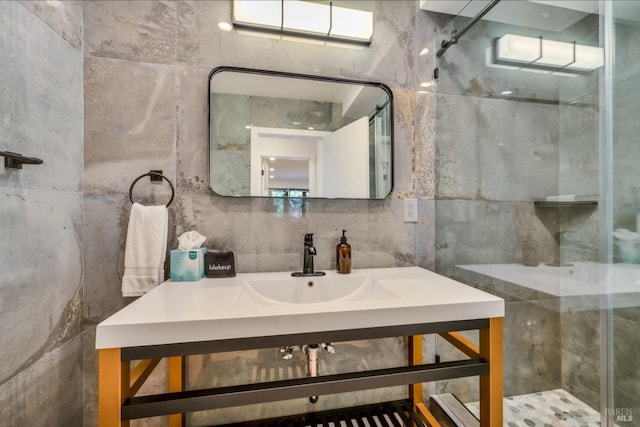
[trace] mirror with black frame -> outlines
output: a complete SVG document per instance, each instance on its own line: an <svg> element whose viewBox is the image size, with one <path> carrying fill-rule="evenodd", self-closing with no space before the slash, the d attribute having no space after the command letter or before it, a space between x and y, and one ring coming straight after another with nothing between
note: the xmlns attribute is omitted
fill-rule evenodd
<svg viewBox="0 0 640 427"><path fill-rule="evenodd" d="M391 91L385 84L233 67L219 67L212 70L209 76L209 186L217 195L228 196L333 198L358 199L384 199L391 192L393 184L393 100Z"/></svg>

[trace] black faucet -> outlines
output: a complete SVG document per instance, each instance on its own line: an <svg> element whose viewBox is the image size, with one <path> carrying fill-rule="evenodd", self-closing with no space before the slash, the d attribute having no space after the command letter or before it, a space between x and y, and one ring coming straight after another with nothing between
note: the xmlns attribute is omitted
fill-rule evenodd
<svg viewBox="0 0 640 427"><path fill-rule="evenodd" d="M292 276L321 276L327 274L321 271L317 272L314 269L314 263L313 256L317 254L315 246L313 244L313 233L307 233L304 238L303 261L303 268L302 272L296 272L292 273Z"/></svg>

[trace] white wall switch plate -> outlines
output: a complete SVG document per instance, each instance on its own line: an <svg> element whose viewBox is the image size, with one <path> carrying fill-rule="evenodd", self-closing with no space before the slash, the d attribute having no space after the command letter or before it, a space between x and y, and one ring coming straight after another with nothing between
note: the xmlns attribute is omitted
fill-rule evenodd
<svg viewBox="0 0 640 427"><path fill-rule="evenodd" d="M418 222L418 204L417 199L404 199L404 221L409 223L414 222Z"/></svg>

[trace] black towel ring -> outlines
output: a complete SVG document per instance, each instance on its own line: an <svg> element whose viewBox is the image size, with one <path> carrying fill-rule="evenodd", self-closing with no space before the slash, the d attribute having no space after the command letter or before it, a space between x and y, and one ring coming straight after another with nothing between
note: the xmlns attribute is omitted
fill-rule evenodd
<svg viewBox="0 0 640 427"><path fill-rule="evenodd" d="M173 185L169 179L162 174L162 171L157 171L153 170L136 178L132 183L129 190L129 198L132 204L134 203L132 194L133 188L138 181L144 177L149 176L152 181L161 181L162 179L166 180L170 187L172 192L171 197L169 201L166 205L166 207L170 206L174 198L175 194L175 190Z"/></svg>

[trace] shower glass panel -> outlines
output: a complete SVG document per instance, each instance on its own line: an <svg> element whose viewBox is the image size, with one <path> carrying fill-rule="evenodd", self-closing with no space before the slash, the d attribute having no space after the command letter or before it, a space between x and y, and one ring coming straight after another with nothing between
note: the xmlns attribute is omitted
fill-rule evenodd
<svg viewBox="0 0 640 427"><path fill-rule="evenodd" d="M610 147L611 229L604 238L612 239L612 258L615 274L610 278L609 285L611 292L608 315L610 339L608 351L609 359L609 376L607 383L608 396L606 414L609 421L620 426L640 426L640 298L637 290L640 286L640 216L640 168L638 162L640 158L640 59L640 2L614 1L609 6L611 18L606 20L611 29L610 34L613 56L611 78L609 82L610 98Z"/></svg>
<svg viewBox="0 0 640 427"><path fill-rule="evenodd" d="M640 308L640 241L636 221L640 205L640 143L640 43L640 2L613 1L547 2L510 0L500 2L435 62L438 68L436 118L436 270L446 275L501 296L506 302L504 354L505 425L601 425L640 426ZM452 393L475 412L479 386L476 379L458 379L436 384L436 393ZM438 39L438 44L466 26L489 2L473 0L449 24ZM442 360L460 357L456 350L438 338L435 348ZM511 40L517 39L525 43L523 49Z"/></svg>

